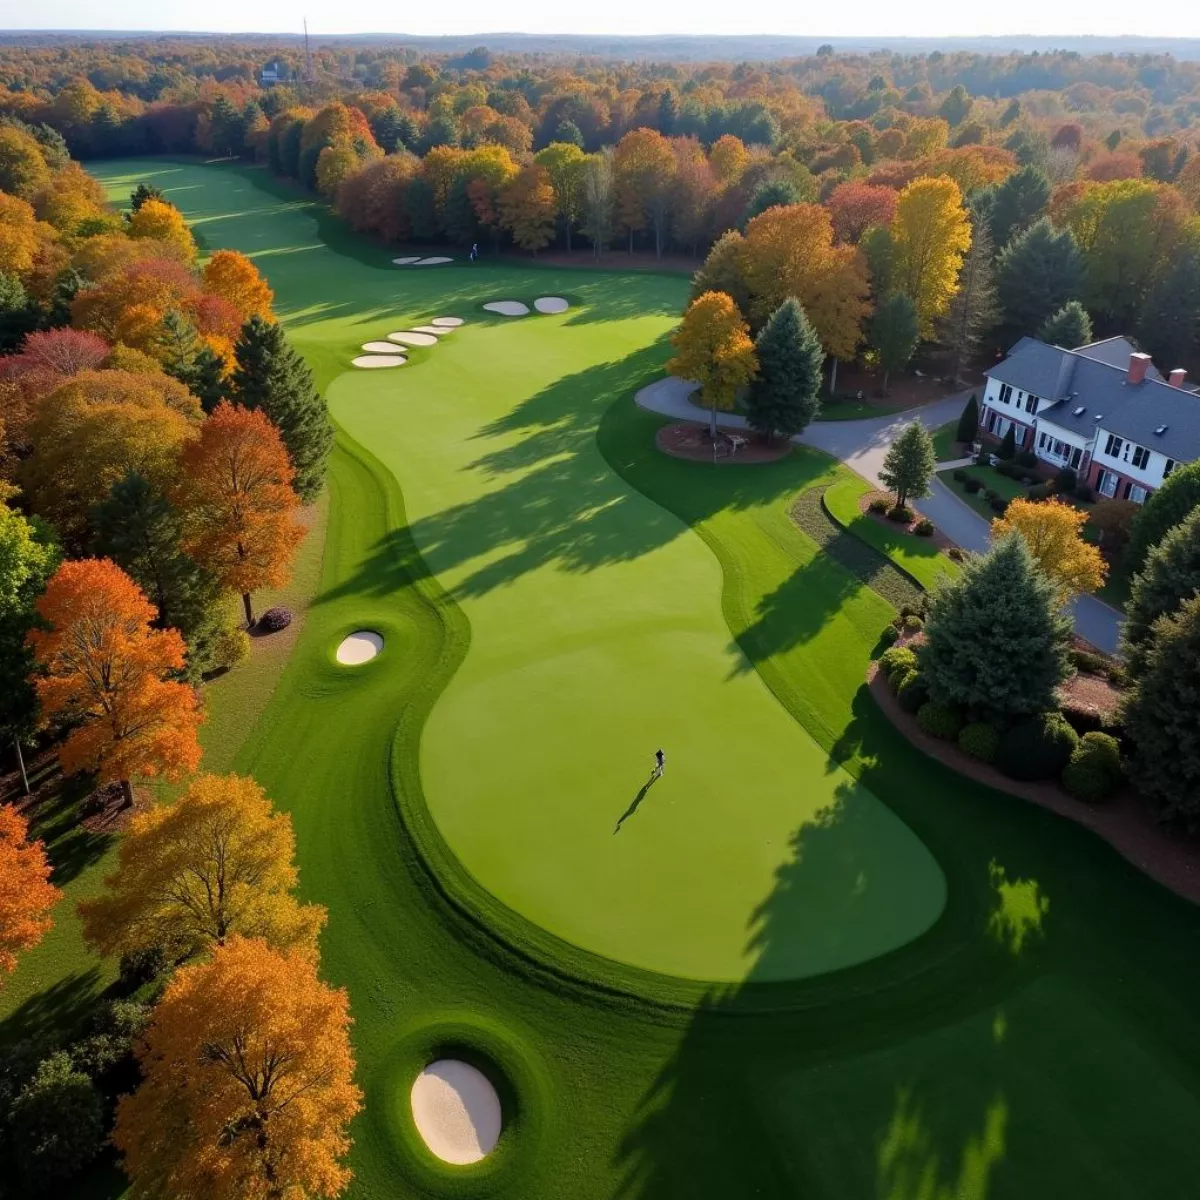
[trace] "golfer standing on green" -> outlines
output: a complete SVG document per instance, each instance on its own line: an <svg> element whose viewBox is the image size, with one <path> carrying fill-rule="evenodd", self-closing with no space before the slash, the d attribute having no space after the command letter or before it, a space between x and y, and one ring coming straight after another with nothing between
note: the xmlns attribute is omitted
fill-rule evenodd
<svg viewBox="0 0 1200 1200"><path fill-rule="evenodd" d="M660 747L655 754L656 763L655 776L661 776L664 772L665 756L664 752Z"/></svg>

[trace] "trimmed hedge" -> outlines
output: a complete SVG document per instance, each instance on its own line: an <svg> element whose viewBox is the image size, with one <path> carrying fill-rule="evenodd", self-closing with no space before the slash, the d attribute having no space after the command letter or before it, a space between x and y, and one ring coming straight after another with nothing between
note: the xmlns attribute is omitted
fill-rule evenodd
<svg viewBox="0 0 1200 1200"><path fill-rule="evenodd" d="M1079 743L1079 735L1061 715L1057 712L1044 714L1019 723L1002 734L997 753L997 766L1011 778L1024 781L1032 781L1056 778L1061 774Z"/></svg>
<svg viewBox="0 0 1200 1200"><path fill-rule="evenodd" d="M906 647L895 646L883 653L879 660L879 668L890 682L894 682L911 671L917 671L917 658L914 651Z"/></svg>
<svg viewBox="0 0 1200 1200"><path fill-rule="evenodd" d="M897 680L894 685L899 705L905 712L916 713L928 702L929 697L928 684L919 671L914 671Z"/></svg>
<svg viewBox="0 0 1200 1200"><path fill-rule="evenodd" d="M881 633L880 640L884 646L889 647L893 645L898 639L900 635L900 630L894 625L888 625Z"/></svg>
<svg viewBox="0 0 1200 1200"><path fill-rule="evenodd" d="M963 727L957 738L959 748L971 757L987 764L995 763L1000 741L1000 733L994 725L986 722L974 722Z"/></svg>
<svg viewBox="0 0 1200 1200"><path fill-rule="evenodd" d="M888 510L887 515L888 519L900 523L912 523L915 514L912 509L907 506L896 505Z"/></svg>
<svg viewBox="0 0 1200 1200"><path fill-rule="evenodd" d="M293 618L291 610L283 606L278 606L269 609L261 615L257 623L257 628L263 632L278 632L289 626Z"/></svg>
<svg viewBox="0 0 1200 1200"><path fill-rule="evenodd" d="M927 702L917 711L917 719L920 729L928 735L946 740L955 740L963 726L963 718L958 710L948 706Z"/></svg>
<svg viewBox="0 0 1200 1200"><path fill-rule="evenodd" d="M1123 775L1119 746L1115 738L1103 733L1090 732L1082 739L1062 773L1061 780L1064 789L1072 796L1086 803L1098 803L1110 797L1119 786Z"/></svg>
<svg viewBox="0 0 1200 1200"><path fill-rule="evenodd" d="M878 496L870 500L868 507L872 513L883 514L887 513L890 507L890 503L888 499L884 497Z"/></svg>
<svg viewBox="0 0 1200 1200"><path fill-rule="evenodd" d="M926 537L932 536L934 532L934 524L927 518L921 518L914 526L913 531L916 535Z"/></svg>
<svg viewBox="0 0 1200 1200"><path fill-rule="evenodd" d="M976 477L968 477L964 484L965 491L970 494L977 494L983 487L983 482Z"/></svg>

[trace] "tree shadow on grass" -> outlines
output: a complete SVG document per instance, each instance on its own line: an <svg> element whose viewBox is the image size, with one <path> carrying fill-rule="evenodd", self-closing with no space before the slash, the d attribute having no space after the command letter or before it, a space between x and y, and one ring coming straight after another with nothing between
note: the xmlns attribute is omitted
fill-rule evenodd
<svg viewBox="0 0 1200 1200"><path fill-rule="evenodd" d="M59 1041L81 1027L83 1023L91 1014L96 1000L102 991L99 968L93 967L60 979L32 995L0 1021L0 1046L27 1039L34 1040Z"/></svg>

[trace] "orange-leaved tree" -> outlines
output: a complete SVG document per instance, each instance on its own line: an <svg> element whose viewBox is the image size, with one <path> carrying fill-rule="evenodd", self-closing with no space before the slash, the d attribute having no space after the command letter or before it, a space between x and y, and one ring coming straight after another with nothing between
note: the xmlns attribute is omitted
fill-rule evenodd
<svg viewBox="0 0 1200 1200"><path fill-rule="evenodd" d="M46 627L29 633L39 673L33 680L44 715L69 721L74 727L60 747L59 758L67 775L84 769L97 771L101 783L120 781L127 804L132 802L131 779L140 776L177 780L197 767L201 755L196 731L203 717L195 690L165 677L185 666L185 643L178 631L151 629L157 611L134 581L108 558L65 561L50 579L35 607Z"/></svg>
<svg viewBox="0 0 1200 1200"><path fill-rule="evenodd" d="M148 199L130 216L129 233L132 238L148 238L170 245L184 262L193 262L196 256L196 245L192 234L179 210L164 200Z"/></svg>
<svg viewBox="0 0 1200 1200"><path fill-rule="evenodd" d="M1016 499L1008 507L1004 516L992 522L992 538L997 541L1015 531L1023 538L1036 562L1055 585L1061 599L1065 601L1080 593L1094 591L1103 584L1107 574L1107 566L1098 548L1082 538L1082 529L1088 518L1086 512L1058 500L1042 502Z"/></svg>
<svg viewBox="0 0 1200 1200"><path fill-rule="evenodd" d="M553 240L557 208L556 198L548 170L535 163L523 168L499 190L498 205L501 225L510 230L515 244L534 253Z"/></svg>
<svg viewBox="0 0 1200 1200"><path fill-rule="evenodd" d="M269 799L257 782L244 776L198 776L175 803L136 814L120 846L117 870L105 879L105 892L79 905L86 940L102 955L116 956L161 945L175 960L202 953L236 935L262 938L278 948L297 948L316 954L316 939L325 918L324 908L299 904L292 894L298 882L290 815L274 812Z"/></svg>
<svg viewBox="0 0 1200 1200"><path fill-rule="evenodd" d="M269 320L273 319L271 309L274 297L271 289L248 257L234 250L217 250L204 266L202 284L204 292L218 296L229 302L237 311L240 323L245 323L252 315L259 315Z"/></svg>
<svg viewBox="0 0 1200 1200"><path fill-rule="evenodd" d="M61 894L49 881L50 871L41 841L28 841L26 821L12 805L0 806L0 986L4 976L15 968L17 952L28 949L39 942L52 925L49 911Z"/></svg>
<svg viewBox="0 0 1200 1200"><path fill-rule="evenodd" d="M250 410L222 401L204 423L197 438L185 446L182 457L182 478L175 494L185 520L184 549L225 586L241 594L248 627L254 623L251 594L264 586L278 587L286 584L294 551L304 532L293 519L300 502L292 486L293 469L278 431L261 410Z"/></svg>
<svg viewBox="0 0 1200 1200"><path fill-rule="evenodd" d="M725 293L709 291L698 296L687 308L680 327L671 339L677 354L667 365L668 371L677 377L698 382L711 407L710 432L716 437L716 409L731 409L738 389L751 383L757 372L757 359L747 326L732 298Z"/></svg>
<svg viewBox="0 0 1200 1200"><path fill-rule="evenodd" d="M236 937L214 951L211 959L177 971L158 1005L137 1054L143 1078L136 1092L119 1100L113 1139L137 1196L204 1197L209 1200L296 1200L337 1197L348 1185L352 1174L342 1161L351 1144L346 1127L361 1107L361 1093L354 1083L347 994L320 981L312 956L273 949L264 940Z"/></svg>

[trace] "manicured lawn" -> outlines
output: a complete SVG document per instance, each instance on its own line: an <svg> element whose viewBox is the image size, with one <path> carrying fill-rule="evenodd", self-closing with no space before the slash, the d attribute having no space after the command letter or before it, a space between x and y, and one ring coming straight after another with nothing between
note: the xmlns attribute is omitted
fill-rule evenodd
<svg viewBox="0 0 1200 1200"><path fill-rule="evenodd" d="M954 420L942 425L933 432L933 440L937 462L948 461L962 457L962 445L956 439L958 421Z"/></svg>
<svg viewBox="0 0 1200 1200"><path fill-rule="evenodd" d="M968 493L962 483L954 477L955 471L939 471L939 476L955 494L988 520L994 519L997 515L984 496L984 490L991 489L1009 500L1025 496L1027 492L1026 486L1017 481L1000 474L993 467L972 465L961 469L969 477L978 478L984 487L975 493Z"/></svg>
<svg viewBox="0 0 1200 1200"><path fill-rule="evenodd" d="M913 406L905 404L890 405L851 400L835 400L823 399L818 419L822 421L838 421L866 419L890 415L906 411Z"/></svg>
<svg viewBox="0 0 1200 1200"><path fill-rule="evenodd" d="M858 507L859 498L873 489L858 476L848 474L826 490L824 497L825 508L836 521L860 539L881 552L910 575L926 590L932 589L941 576L956 576L961 569L929 540L892 528L863 514Z"/></svg>
<svg viewBox="0 0 1200 1200"><path fill-rule="evenodd" d="M843 477L827 459L799 452L767 467L714 467L664 458L653 446L660 419L635 408L630 393L662 363L661 337L687 290L683 281L490 267L401 273L366 243L325 245L314 208L263 191L231 169L104 163L123 190L150 176L204 225L210 243L255 250L300 346L320 370L343 430L331 475L331 506L319 597L268 705L236 757L294 817L303 893L329 906L322 970L349 990L366 1110L355 1126L353 1198L668 1199L798 1195L816 1197L1190 1197L1200 1161L1200 1023L1195 1014L1200 916L1075 825L959 778L909 746L875 707L861 681L892 607L798 530L788 511L797 493ZM660 951L628 930L622 963L567 944L554 934L596 939L574 892L621 904L591 864L604 855L642 902L624 921L659 922L680 908L669 892L707 875L704 922L727 920L710 905L744 901L723 874L762 869L747 855L746 830L775 838L773 874L745 918L740 981L714 987L637 970L638 955ZM436 1047L458 1041L487 1053L518 1095L500 1150L477 1169L439 1168L417 1144L406 1103L413 1074ZM423 315L474 315L479 299L544 293L579 301L566 317L473 322L397 372L341 375L357 343ZM862 918L895 901L911 910L944 877L948 902L924 934L863 962ZM384 654L357 671L336 666L331 651L345 631L364 626L385 634ZM463 813L501 839L542 893L523 896L518 873L480 842ZM615 835L658 743L668 751L667 772ZM727 845L693 870L679 864L719 830ZM840 954L859 965L814 976L796 966ZM720 929L691 947L710 956L728 937ZM793 819L771 828L785 791ZM555 886L563 914L541 910Z"/></svg>

